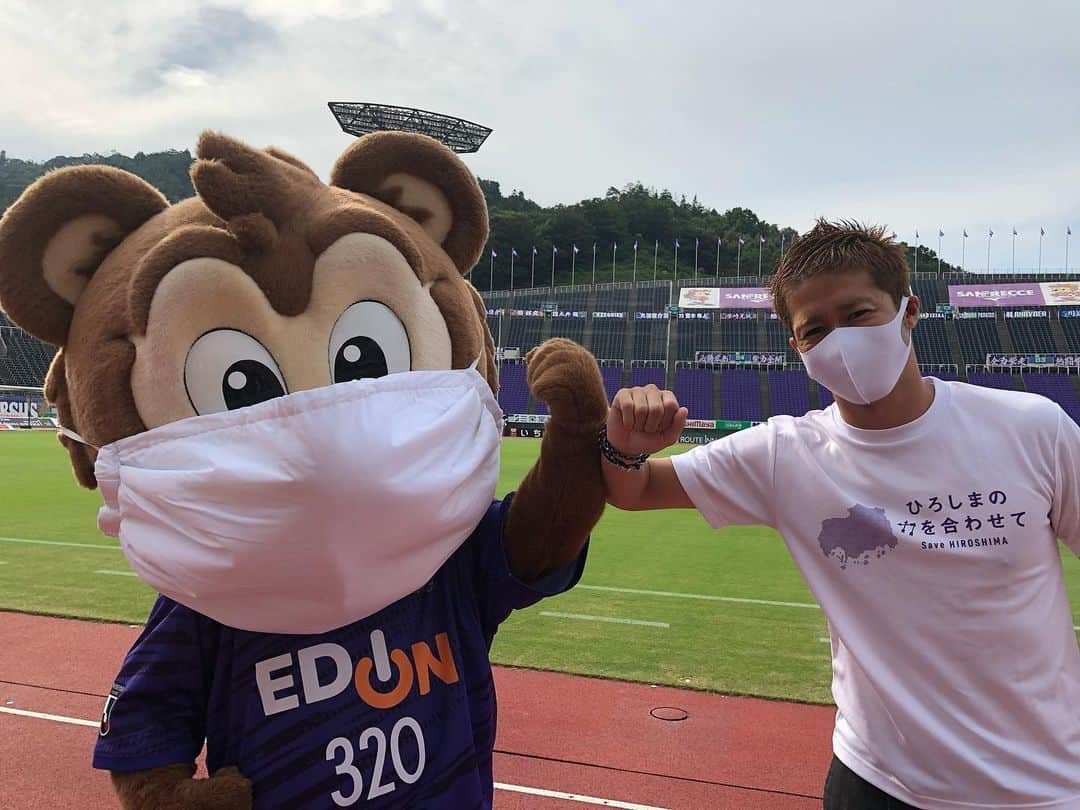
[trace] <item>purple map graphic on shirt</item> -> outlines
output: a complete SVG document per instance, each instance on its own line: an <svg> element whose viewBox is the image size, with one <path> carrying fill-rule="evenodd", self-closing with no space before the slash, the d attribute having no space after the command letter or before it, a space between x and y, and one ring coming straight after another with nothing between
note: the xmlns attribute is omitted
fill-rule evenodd
<svg viewBox="0 0 1080 810"><path fill-rule="evenodd" d="M825 555L839 559L841 569L845 569L848 564L868 564L872 557L882 557L889 548L897 547L898 543L892 531L884 509L857 504L850 508L848 516L841 518L830 518L823 521L818 541Z"/></svg>

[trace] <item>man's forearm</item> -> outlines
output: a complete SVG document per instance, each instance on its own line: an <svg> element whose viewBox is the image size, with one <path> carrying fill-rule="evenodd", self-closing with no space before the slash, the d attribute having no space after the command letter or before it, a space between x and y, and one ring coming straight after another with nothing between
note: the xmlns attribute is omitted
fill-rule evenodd
<svg viewBox="0 0 1080 810"><path fill-rule="evenodd" d="M649 484L651 460L647 461L639 470L625 470L611 463L607 459L603 459L601 463L604 480L606 500L611 505L623 510L631 511L639 508Z"/></svg>

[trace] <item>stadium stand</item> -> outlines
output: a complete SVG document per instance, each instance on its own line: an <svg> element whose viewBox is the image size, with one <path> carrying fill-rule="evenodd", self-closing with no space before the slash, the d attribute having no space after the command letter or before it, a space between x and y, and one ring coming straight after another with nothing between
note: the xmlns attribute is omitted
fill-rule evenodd
<svg viewBox="0 0 1080 810"><path fill-rule="evenodd" d="M1077 391L1072 378L1068 375L1056 373L1023 373L1021 378L1026 389L1030 392L1042 395L1056 402L1076 421L1080 422L1080 401L1077 397Z"/></svg>
<svg viewBox="0 0 1080 810"><path fill-rule="evenodd" d="M760 372L749 369L734 368L721 370L720 375L721 397L721 412L719 418L733 420L762 421L761 382Z"/></svg>
<svg viewBox="0 0 1080 810"><path fill-rule="evenodd" d="M785 415L799 416L811 410L809 394L809 383L805 370L768 370L768 377L770 416Z"/></svg>
<svg viewBox="0 0 1080 810"><path fill-rule="evenodd" d="M689 419L713 419L714 415L713 371L707 369L688 367L676 369L674 392L681 405L687 407Z"/></svg>
<svg viewBox="0 0 1080 810"><path fill-rule="evenodd" d="M826 407L834 401L830 392L807 378L797 354L789 349L787 329L768 309L724 310L686 311L673 318L668 311L683 286L715 286L716 279L680 279L678 286L666 281L505 290L484 293L488 325L499 347L520 349L521 356L547 338L560 336L579 341L601 361L601 373L609 398L624 384L673 387L694 418L758 421L773 415L798 415L814 407ZM1030 283L1054 280L1077 281L1077 276L984 275L920 273L912 279L913 290L919 297L925 314L915 333L916 350L927 374L1005 390L1026 390L1051 398L1080 422L1080 379L1074 366L1069 371L1017 369L1015 373L986 367L987 354L1080 354L1080 316L1080 311L1047 306L1032 317L1030 308L963 309L953 315L938 307L948 302L950 284ZM41 386L56 350L18 330L0 313L0 385ZM543 404L530 399L523 362L508 358L500 367L500 403L506 413L544 413ZM703 368L694 366L695 352L785 353L785 366ZM767 279L744 277L718 280L723 287L766 287Z"/></svg>

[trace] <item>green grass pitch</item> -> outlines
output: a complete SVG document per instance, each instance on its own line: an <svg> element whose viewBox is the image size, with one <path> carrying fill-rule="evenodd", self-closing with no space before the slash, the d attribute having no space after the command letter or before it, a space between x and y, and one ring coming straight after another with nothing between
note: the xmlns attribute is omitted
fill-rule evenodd
<svg viewBox="0 0 1080 810"><path fill-rule="evenodd" d="M707 600L581 588L511 616L497 636L492 657L501 663L742 694L829 703L829 649L826 625L809 592L775 531L754 527L712 531L695 511L678 511L631 514L609 509L595 532L583 585L755 600L750 602ZM136 623L143 621L155 595L136 577L105 573L130 571L116 543L99 535L94 524L100 495L76 487L65 455L50 432L9 432L0 437L0 609ZM500 494L512 488L533 462L540 444L534 440L510 440L503 442ZM1075 625L1080 625L1080 560L1065 552L1064 561ZM545 615L555 613L643 622L636 624ZM21 544L18 539L55 541L66 545ZM765 604L761 601L796 603L792 605Z"/></svg>

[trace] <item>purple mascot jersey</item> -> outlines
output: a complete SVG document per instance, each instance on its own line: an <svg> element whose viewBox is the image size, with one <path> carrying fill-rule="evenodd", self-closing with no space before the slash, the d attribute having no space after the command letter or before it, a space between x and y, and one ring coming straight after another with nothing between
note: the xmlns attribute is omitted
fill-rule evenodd
<svg viewBox="0 0 1080 810"><path fill-rule="evenodd" d="M496 700L488 652L498 626L513 611L573 587L582 574L587 548L573 565L530 587L513 578L501 543L510 498L493 504L479 526L425 587L365 619L323 635L271 635L231 629L160 596L139 639L129 653L106 704L93 766L113 771L133 771L193 761L206 741L208 770L234 765L255 784L255 808L389 807L486 808L492 805L492 753L496 729Z"/></svg>

